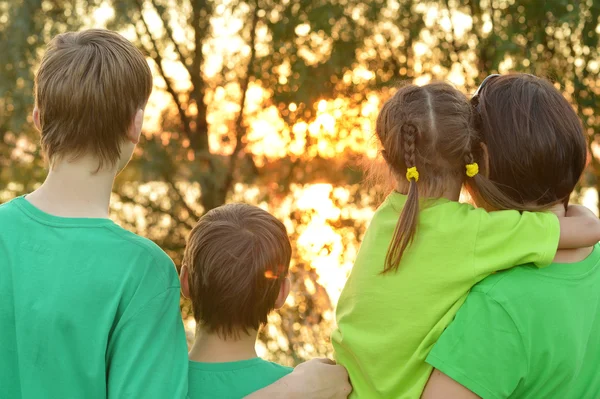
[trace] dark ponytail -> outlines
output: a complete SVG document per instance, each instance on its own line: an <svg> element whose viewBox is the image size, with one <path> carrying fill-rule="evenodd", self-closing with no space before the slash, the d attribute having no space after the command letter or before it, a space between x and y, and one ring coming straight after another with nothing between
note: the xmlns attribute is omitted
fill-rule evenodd
<svg viewBox="0 0 600 399"><path fill-rule="evenodd" d="M386 255L385 264L383 274L398 269L401 259L406 249L413 239L417 228L419 208L419 197L417 183L418 177L413 177L409 179L409 188L406 201L395 229L394 234ZM414 124L407 122L402 125L400 129L401 148L404 153L404 160L407 168L416 167L415 154L415 148L419 133L418 129Z"/></svg>
<svg viewBox="0 0 600 399"><path fill-rule="evenodd" d="M473 189L480 198L479 199L484 201L495 210L510 210L533 211L541 211L548 208L544 205L538 205L534 203L526 204L514 200L509 196L494 182L484 175L488 171L481 171L485 173L478 173L469 180L466 184ZM471 152L468 152L465 156L465 165L472 164L476 161L475 160Z"/></svg>

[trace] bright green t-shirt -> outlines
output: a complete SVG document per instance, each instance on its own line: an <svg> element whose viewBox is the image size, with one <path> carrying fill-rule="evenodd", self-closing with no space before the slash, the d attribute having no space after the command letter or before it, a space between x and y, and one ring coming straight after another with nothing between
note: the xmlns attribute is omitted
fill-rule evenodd
<svg viewBox="0 0 600 399"><path fill-rule="evenodd" d="M352 271L339 300L336 315L338 326L332 337L336 359L347 368L354 390L351 397L373 399L416 398L420 396L432 369L425 361L427 355L445 328L449 324L464 301L471 287L493 272L529 262L542 266L548 266L554 258L558 244L560 230L557 217L549 213L520 213L516 211L487 212L469 205L443 199L431 200L421 206L417 231L413 241L405 253L397 271L382 275L385 257L406 197L393 192L376 212L366 233Z"/></svg>
<svg viewBox="0 0 600 399"><path fill-rule="evenodd" d="M212 363L189 361L189 399L240 399L269 385L292 372L292 368L269 362L257 357L252 359L234 362Z"/></svg>
<svg viewBox="0 0 600 399"><path fill-rule="evenodd" d="M453 321L442 335L426 360L430 364L485 399L526 398L567 399L600 399L600 245L596 245L592 253L583 261L570 264L555 264L540 270L532 266L522 266L490 276L474 287Z"/></svg>
<svg viewBox="0 0 600 399"><path fill-rule="evenodd" d="M43 213L22 197L0 206L0 397L29 399L50 398L72 399L131 398L184 398L187 391L187 346L179 309L180 288L176 271L170 258L150 241L124 230L108 219L62 218Z"/></svg>

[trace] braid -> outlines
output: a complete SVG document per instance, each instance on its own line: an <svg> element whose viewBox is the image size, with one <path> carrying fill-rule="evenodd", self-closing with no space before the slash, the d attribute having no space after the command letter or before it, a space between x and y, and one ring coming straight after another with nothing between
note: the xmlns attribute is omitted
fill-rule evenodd
<svg viewBox="0 0 600 399"><path fill-rule="evenodd" d="M464 157L464 161L465 165L471 164L475 162L473 154L471 150L469 149L468 149L465 154Z"/></svg>
<svg viewBox="0 0 600 399"><path fill-rule="evenodd" d="M386 255L384 273L395 271L398 269L400 261L405 251L414 238L418 222L419 205L418 198L417 178L409 178L409 189L405 203L395 229L394 234ZM411 122L404 122L400 128L400 137L401 147L403 151L405 165L407 169L416 167L416 142L418 138L419 131L416 125Z"/></svg>
<svg viewBox="0 0 600 399"><path fill-rule="evenodd" d="M406 167L408 168L416 166L415 156L415 152L416 138L418 132L418 128L414 124L410 122L405 122L400 129L401 134L402 146L404 153L404 159Z"/></svg>

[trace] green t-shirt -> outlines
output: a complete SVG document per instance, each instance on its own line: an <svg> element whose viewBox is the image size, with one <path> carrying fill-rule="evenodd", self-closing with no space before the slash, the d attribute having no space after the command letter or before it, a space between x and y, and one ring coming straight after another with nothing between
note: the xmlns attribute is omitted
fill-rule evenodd
<svg viewBox="0 0 600 399"><path fill-rule="evenodd" d="M432 369L425 361L427 354L461 306L472 286L493 272L529 262L545 267L551 263L557 249L560 229L557 216L549 213L520 213L516 211L487 212L469 205L442 199L428 201L427 207L421 207L417 232L413 242L404 255L398 271L382 275L385 257L406 197L393 192L376 212L366 233L350 276L340 297L336 314L338 329L333 333L332 340L337 360L347 368L354 388L352 398L419 398Z"/></svg>
<svg viewBox="0 0 600 399"><path fill-rule="evenodd" d="M170 258L150 241L124 230L108 219L62 218L43 213L22 197L0 206L0 398L59 398L63 399L128 398L184 398L187 390L187 346L179 309L179 285L176 271Z"/></svg>
<svg viewBox="0 0 600 399"><path fill-rule="evenodd" d="M234 362L212 363L189 361L189 399L240 399L269 385L292 372L292 368L269 362L257 357L252 359Z"/></svg>
<svg viewBox="0 0 600 399"><path fill-rule="evenodd" d="M567 399L600 399L600 245L596 245L592 253L583 261L570 264L555 264L540 270L532 266L523 266L490 276L473 288L466 301L427 358L427 362L485 399L524 398Z"/></svg>

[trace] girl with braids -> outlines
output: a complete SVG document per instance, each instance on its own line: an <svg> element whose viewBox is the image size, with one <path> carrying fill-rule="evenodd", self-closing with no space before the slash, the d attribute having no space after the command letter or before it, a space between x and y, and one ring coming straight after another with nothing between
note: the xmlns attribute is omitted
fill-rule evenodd
<svg viewBox="0 0 600 399"><path fill-rule="evenodd" d="M551 212L521 212L514 210L491 212L458 202L463 185L475 185L479 193L491 202L508 204L515 202L487 179L481 144L473 125L473 110L466 97L447 83L433 83L421 87L413 85L403 87L384 105L377 119L376 133L382 147L381 154L394 177L395 188L376 212L366 233L353 269L340 298L337 310L338 327L332 338L338 362L347 367L354 390L351 397L368 398L419 398L433 368L424 361L432 347L453 318L473 285L492 273L521 264L532 263L539 267L551 265L558 248L578 248L592 245L600 240L600 222L577 208L572 209L578 216L559 218Z"/></svg>

